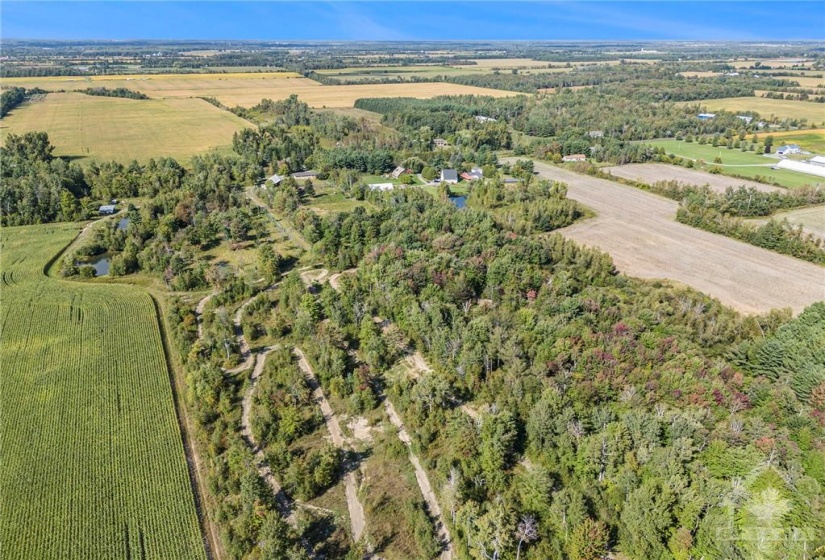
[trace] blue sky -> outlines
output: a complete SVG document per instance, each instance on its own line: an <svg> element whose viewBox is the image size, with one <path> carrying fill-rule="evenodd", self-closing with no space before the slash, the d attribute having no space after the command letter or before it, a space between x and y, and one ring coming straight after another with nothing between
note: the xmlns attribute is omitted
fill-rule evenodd
<svg viewBox="0 0 825 560"><path fill-rule="evenodd" d="M30 2L3 0L0 4L0 35L4 38L73 39L133 39L364 40L486 40L503 39L546 40L660 40L757 40L812 39L825 40L825 0L680 2L675 1L607 2L592 1L472 2L435 1L423 2L271 2L259 1L237 2L170 2L152 1Z"/></svg>

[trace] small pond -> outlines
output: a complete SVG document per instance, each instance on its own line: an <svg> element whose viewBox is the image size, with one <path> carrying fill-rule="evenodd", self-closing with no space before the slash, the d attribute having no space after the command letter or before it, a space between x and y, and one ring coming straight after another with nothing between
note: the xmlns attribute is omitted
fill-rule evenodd
<svg viewBox="0 0 825 560"><path fill-rule="evenodd" d="M111 254L105 253L95 257L90 261L88 263L84 263L94 268L96 277L107 275L109 274Z"/></svg>
<svg viewBox="0 0 825 560"><path fill-rule="evenodd" d="M124 217L119 220L117 225L117 229L120 230L126 230L129 224L130 220L128 217Z"/></svg>
<svg viewBox="0 0 825 560"><path fill-rule="evenodd" d="M461 195L463 196L450 196L449 198L458 209L464 208L466 206L466 202L467 196L465 195Z"/></svg>

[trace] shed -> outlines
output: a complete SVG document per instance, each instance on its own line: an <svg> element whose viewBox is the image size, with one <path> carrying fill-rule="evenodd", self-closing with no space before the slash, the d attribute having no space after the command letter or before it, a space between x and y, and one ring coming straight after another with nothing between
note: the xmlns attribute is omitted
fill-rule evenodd
<svg viewBox="0 0 825 560"><path fill-rule="evenodd" d="M115 213L116 211L116 206L114 205L103 205L99 207L99 214L102 215L111 215Z"/></svg>
<svg viewBox="0 0 825 560"><path fill-rule="evenodd" d="M267 181L272 182L275 186L279 185L283 178L277 174L273 174L273 175L267 178L264 182L265 185Z"/></svg>
<svg viewBox="0 0 825 560"><path fill-rule="evenodd" d="M391 174L392 179L397 179L403 174L407 171L403 166L399 166L395 168Z"/></svg>
<svg viewBox="0 0 825 560"><path fill-rule="evenodd" d="M458 183L458 175L456 169L442 169L440 178L442 182L451 183Z"/></svg>
<svg viewBox="0 0 825 560"><path fill-rule="evenodd" d="M586 155L582 154L573 154L571 155L563 156L562 161L565 162L581 162L586 161Z"/></svg>

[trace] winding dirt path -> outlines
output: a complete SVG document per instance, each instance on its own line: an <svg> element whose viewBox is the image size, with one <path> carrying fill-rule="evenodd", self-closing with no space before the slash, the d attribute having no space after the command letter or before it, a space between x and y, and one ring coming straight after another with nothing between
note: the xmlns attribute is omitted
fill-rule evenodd
<svg viewBox="0 0 825 560"><path fill-rule="evenodd" d="M417 482L430 514L435 520L436 532L444 548L440 556L440 560L452 560L454 553L453 543L449 532L443 520L441 509L426 472L422 466L418 457L412 449L412 441L399 415L388 397L385 393L383 397L385 410L391 422L396 428L399 439L405 444L408 450L408 458L414 469ZM418 372L429 373L433 371L418 350L407 355L405 359L410 365L417 379ZM329 276L328 282L334 290L339 291L340 287L337 281L342 274L349 274L355 272L355 268Z"/></svg>
<svg viewBox="0 0 825 560"><path fill-rule="evenodd" d="M294 355L298 357L298 364L306 378L314 399L321 408L326 426L336 447L346 450L348 446L337 417L326 398L320 385L310 365L301 349L296 347L293 351ZM346 473L344 477L347 506L350 516L353 540L358 542L363 534L366 523L363 506L357 495L357 489L358 485L355 476L354 470L345 465Z"/></svg>
<svg viewBox="0 0 825 560"><path fill-rule="evenodd" d="M418 458L413 451L411 444L411 439L394 407L389 399L385 398L384 403L386 411L393 425L397 428L399 438L408 448L408 457L414 468L417 482L430 514L436 521L436 531L440 539L445 546L440 556L441 560L451 560L454 553L452 541L448 530L443 521L442 513L435 494L432 488L427 475Z"/></svg>

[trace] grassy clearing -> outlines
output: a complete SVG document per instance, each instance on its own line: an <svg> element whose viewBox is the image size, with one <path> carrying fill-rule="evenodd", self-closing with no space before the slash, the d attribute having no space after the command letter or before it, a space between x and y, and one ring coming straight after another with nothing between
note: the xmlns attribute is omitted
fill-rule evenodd
<svg viewBox="0 0 825 560"><path fill-rule="evenodd" d="M19 134L30 131L46 131L55 147L55 155L91 160L146 161L153 157L170 156L185 164L193 155L214 151L227 154L231 149L232 134L251 124L228 112L221 110L200 99L135 100L122 98L91 96L79 93L57 93L47 95L45 100L24 105L4 118L0 136L3 141L10 132Z"/></svg>
<svg viewBox="0 0 825 560"><path fill-rule="evenodd" d="M710 112L723 110L734 112L754 111L767 118L772 117L792 119L806 119L809 124L825 123L825 108L822 104L803 101L778 100L756 97L736 97L732 98L710 99L701 101L700 104ZM696 105L696 101L679 103L683 105Z"/></svg>
<svg viewBox="0 0 825 560"><path fill-rule="evenodd" d="M126 287L58 281L43 275L43 266L77 233L77 225L65 224L4 228L0 240L2 249L3 289L2 307L3 343L0 349L0 376L4 380L0 403L4 417L15 421L2 423L3 468L0 472L0 493L3 497L4 515L0 517L0 547L8 558L162 558L201 559L205 557L154 305L147 294Z"/></svg>
<svg viewBox="0 0 825 560"><path fill-rule="evenodd" d="M783 169L775 170L771 168L778 160L750 152L742 152L735 149L729 150L725 147L714 147L710 144L702 145L695 142L691 143L673 140L656 140L645 142L653 146L664 148L668 154L672 154L685 158L700 159L706 162L700 169L706 169L717 164L713 163L715 157L721 157L722 161L720 168L722 174L733 176L740 176L758 181L757 177L761 178L760 182L777 183L790 189L823 182L815 177L805 174Z"/></svg>
<svg viewBox="0 0 825 560"><path fill-rule="evenodd" d="M334 214L353 211L356 207L363 207L370 211L375 210L375 206L368 201L360 201L344 197L343 193L325 192L308 202L309 208L322 216L329 214Z"/></svg>

